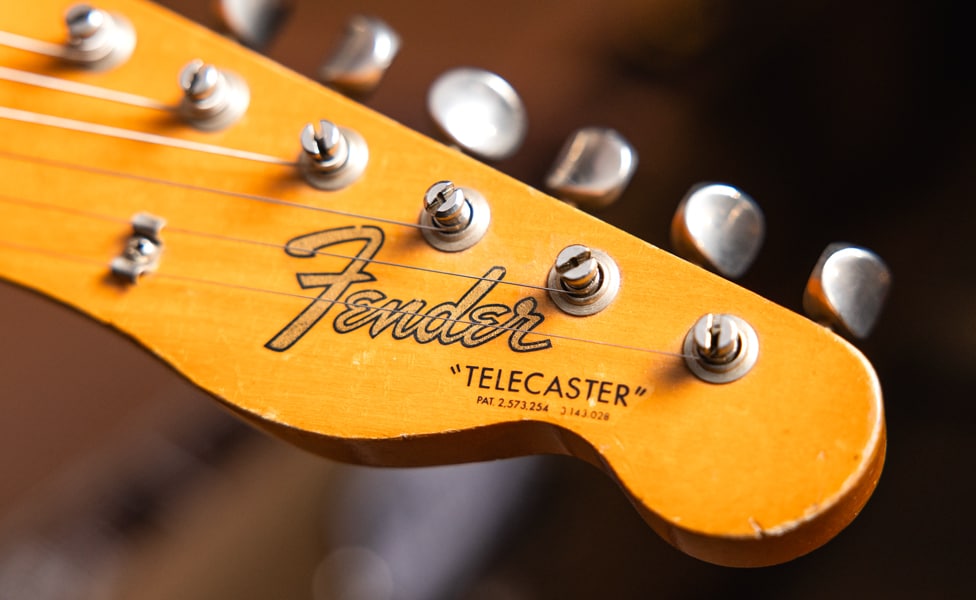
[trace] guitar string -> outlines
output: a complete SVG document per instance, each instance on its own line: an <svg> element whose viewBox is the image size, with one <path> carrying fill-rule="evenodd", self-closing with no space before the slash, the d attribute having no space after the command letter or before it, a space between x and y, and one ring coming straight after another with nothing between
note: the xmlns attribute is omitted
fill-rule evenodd
<svg viewBox="0 0 976 600"><path fill-rule="evenodd" d="M0 80L4 80L98 99L161 111L174 112L174 107L151 98L143 96L73 81L0 66Z"/></svg>
<svg viewBox="0 0 976 600"><path fill-rule="evenodd" d="M416 229L436 229L435 227L346 211L325 207L310 205L254 194L217 189L205 186L101 168L75 164L55 159L36 157L7 150L0 149L0 156L15 160L24 161L69 170L74 170L112 178L127 179L147 183L174 187L185 190L225 196L275 205L330 214Z"/></svg>
<svg viewBox="0 0 976 600"><path fill-rule="evenodd" d="M130 130L7 107L0 106L0 118L44 126L60 127L81 132L208 153L236 158L259 161L294 168L298 166L296 162L254 152L240 150ZM45 84L41 87L72 93L80 93L71 87L73 82L0 67L0 78L26 82L34 77ZM436 227L417 223L407 223L376 217L371 217L343 211L333 211L338 214L420 229L436 229ZM85 95L101 99L109 99L104 95L123 93L84 84L77 84L87 91ZM123 94L135 100L127 102L141 107L143 101L169 109L154 100L135 95ZM329 210L283 201L275 201L276 203L314 210ZM241 195L241 197L271 201L275 200L251 195ZM12 73L9 78L4 77L4 73ZM218 190L210 190L216 193L223 193ZM117 97L114 101L124 101ZM115 176L124 176L118 172Z"/></svg>
<svg viewBox="0 0 976 600"><path fill-rule="evenodd" d="M3 150L0 150L0 156L42 164L50 164L58 167L85 171L113 177L128 178L205 192L239 197L298 208L315 210L357 218L363 218L386 223L416 228L424 228L425 226L413 223L407 223L376 217L369 217L353 213L299 204L272 198L248 194L229 192L201 186L96 168L77 165L51 159L41 159ZM360 258L317 250L317 254L392 266L413 269L420 271L475 280L499 281L482 276L459 273L374 259ZM261 245L284 249L284 245L188 230L182 230L186 233L231 241ZM567 291L557 288L503 280L498 283L524 288L562 293ZM0 106L0 118L4 118L6 111L12 111L16 117L18 113L57 120L72 121L67 119L12 109ZM34 119L26 118L26 122L35 123ZM108 217L111 221L116 218Z"/></svg>
<svg viewBox="0 0 976 600"><path fill-rule="evenodd" d="M63 58L66 54L65 50L63 45L48 42L4 31L0 31L0 45L57 58Z"/></svg>
<svg viewBox="0 0 976 600"><path fill-rule="evenodd" d="M297 162L259 153L223 147L214 145L158 135L56 116L0 106L0 118L42 126L53 127L121 139L182 149L283 166L296 167Z"/></svg>
<svg viewBox="0 0 976 600"><path fill-rule="evenodd" d="M256 293L260 293L300 299L313 302L326 302L352 308L362 308L364 305L337 299L329 299L292 292L288 292L213 280L178 274L156 271L148 277L168 279L196 284L208 285ZM532 335L557 340L597 345L606 347L683 359L688 356L684 354L618 343L545 332L531 331ZM101 260L79 256L48 249L31 246L0 239L0 246L68 261L109 269L110 265ZM412 317L436 320L457 324L476 326L509 332L524 332L523 329L496 324L430 315L418 312L386 307L370 306L371 310Z"/></svg>
<svg viewBox="0 0 976 600"><path fill-rule="evenodd" d="M487 277L437 269L422 266L344 254L316 249L308 252L314 255L342 259L423 272L480 281L487 281L510 286L549 292L568 293L565 289L495 279ZM39 201L13 197L0 194L0 202L41 208L130 226L132 220L124 218ZM242 238L228 235L189 229L167 224L164 231L168 233L177 233L210 239L284 250L289 249L287 244Z"/></svg>
<svg viewBox="0 0 976 600"><path fill-rule="evenodd" d="M106 176L128 177L144 182L176 186L196 191L247 197L287 206L295 206L286 201L221 191L193 185L122 173L96 168L73 165L52 159L42 159L18 154L0 149L0 156L63 168L80 170ZM419 271L474 280L496 281L482 276L430 268L419 266L341 254L318 250L316 254L350 260L356 260L389 266L411 269ZM41 202L6 196L0 196L0 201L11 203L34 204L66 212L129 224L128 220ZM285 249L286 245L270 242L240 238L213 233L184 229L179 230L184 233L242 243L269 246L278 249ZM369 217L332 209L320 208L323 212L418 228L423 226L375 217ZM563 289L504 280L498 283L511 286L560 293L568 293ZM296 206L300 208L319 208L302 205ZM168 227L168 230L177 231L176 227Z"/></svg>
<svg viewBox="0 0 976 600"><path fill-rule="evenodd" d="M0 118L135 141L215 154L285 166L295 167L297 163L266 155L162 136L0 106ZM166 106L151 99L86 85L0 67L0 78L69 93L88 95L95 98L127 103L146 108L170 110ZM212 193L234 196L298 208L309 209L415 228L425 228L421 224L403 222L299 204L272 198L233 192L136 175L84 167L21 155L0 150L0 155L42 163L55 162L63 167L79 169L117 177L125 177ZM417 269L422 271L477 280L484 280L538 290L564 292L565 290L445 271L378 260L353 257L318 250L318 254L391 266ZM279 244L244 239L170 227L168 230L242 243L248 243L277 248L286 248ZM683 356L679 354L632 347L636 350ZM592 341L596 343L614 345L608 342ZM273 290L264 290L270 293L280 293Z"/></svg>

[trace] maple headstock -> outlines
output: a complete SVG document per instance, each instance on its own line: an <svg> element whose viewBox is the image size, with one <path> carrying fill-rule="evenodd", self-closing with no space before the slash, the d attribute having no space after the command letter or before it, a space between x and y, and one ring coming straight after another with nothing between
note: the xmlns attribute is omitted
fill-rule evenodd
<svg viewBox="0 0 976 600"><path fill-rule="evenodd" d="M832 537L858 513L878 481L886 440L880 390L872 368L851 345L813 322L601 222L149 4L119 0L102 3L132 23L138 41L130 59L105 72L71 68L61 58L0 46L0 63L9 69L154 100L158 107L137 106L7 79L0 84L0 173L7 183L0 201L0 276L62 302L130 337L245 419L297 445L343 460L382 465L414 465L481 460L540 452L572 454L599 466L618 480L648 523L670 543L704 560L731 565L773 564L806 553ZM703 314L733 314L755 331L755 364L736 381L716 385L689 370L684 342ZM177 75L196 57L237 74L251 91L245 112L215 131L192 127L181 118ZM417 219L432 185L447 179L483 198L491 213L482 237L465 249L444 252L427 242ZM323 118L361 137L369 152L361 174L333 190L309 185L299 136L306 124ZM583 317L561 309L550 278L564 249L579 244L601 253L619 273L618 290L601 309ZM0 29L55 45L64 38L60 1L6 9ZM110 265L138 235L163 245L156 264L133 285L111 275ZM164 228L133 231L130 219L141 211L166 219Z"/></svg>

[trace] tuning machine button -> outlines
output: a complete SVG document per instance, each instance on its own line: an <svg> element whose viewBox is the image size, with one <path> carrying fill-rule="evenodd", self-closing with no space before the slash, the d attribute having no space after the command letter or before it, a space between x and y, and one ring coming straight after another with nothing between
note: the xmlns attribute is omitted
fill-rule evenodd
<svg viewBox="0 0 976 600"><path fill-rule="evenodd" d="M113 13L84 4L78 4L69 8L65 15L65 22L68 33L68 40L64 48L64 56L71 61L92 70L105 70L121 64L131 56L136 44L136 33L130 22L119 14Z"/></svg>
<svg viewBox="0 0 976 600"><path fill-rule="evenodd" d="M184 119L195 128L206 131L211 131L223 129L233 124L243 116L249 104L250 97L249 88L242 78L231 72L221 70L196 58L184 67L179 76L179 84L184 94L179 107L179 112Z"/></svg>
<svg viewBox="0 0 976 600"><path fill-rule="evenodd" d="M804 311L814 320L822 323L847 336L862 339L868 336L881 312L891 285L891 275L888 268L878 255L864 248L842 243L829 244L821 255L813 270L807 283L803 299Z"/></svg>
<svg viewBox="0 0 976 600"><path fill-rule="evenodd" d="M265 47L269 43L280 28L285 18L292 8L293 0L220 0L215 4L218 16L227 31L235 38L243 44L251 48L259 50Z"/></svg>
<svg viewBox="0 0 976 600"><path fill-rule="evenodd" d="M472 68L458 68L446 72L436 79L429 90L427 99L428 111L436 125L451 142L471 154L487 160L502 160L514 154L523 142L527 128L527 118L524 106L516 91L506 80L495 74L484 70Z"/></svg>
<svg viewBox="0 0 976 600"><path fill-rule="evenodd" d="M380 19L361 15L354 15L347 24L344 36L336 50L320 68L318 74L322 82L348 95L364 98L376 88L398 52L400 45L400 38L392 28Z"/></svg>
<svg viewBox="0 0 976 600"><path fill-rule="evenodd" d="M765 232L765 223L762 211L752 198L732 186L721 184L707 184L693 187L679 205L671 224L671 240L676 252L684 258L732 279L739 277L751 266L763 243Z"/></svg>
<svg viewBox="0 0 976 600"><path fill-rule="evenodd" d="M576 131L567 139L546 179L546 186L556 197L586 210L601 209L613 203L628 185L637 167L637 152L616 130L599 127L586 127Z"/></svg>

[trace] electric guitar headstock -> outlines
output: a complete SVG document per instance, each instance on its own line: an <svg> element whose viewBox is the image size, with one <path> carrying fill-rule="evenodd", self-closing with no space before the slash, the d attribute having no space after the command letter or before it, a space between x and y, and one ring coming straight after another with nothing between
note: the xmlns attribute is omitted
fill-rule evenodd
<svg viewBox="0 0 976 600"><path fill-rule="evenodd" d="M400 466L474 461L536 453L571 453L614 476L655 531L686 553L720 564L751 566L787 561L822 545L854 518L876 485L884 459L885 433L880 388L871 366L849 343L817 324L485 166L155 6L129 0L106 0L103 14L75 13L67 46L61 1L44 0L4 10L0 54L0 175L0 276L70 306L126 335L254 425L317 453L352 462ZM829 296L829 284L811 292L812 304Z"/></svg>

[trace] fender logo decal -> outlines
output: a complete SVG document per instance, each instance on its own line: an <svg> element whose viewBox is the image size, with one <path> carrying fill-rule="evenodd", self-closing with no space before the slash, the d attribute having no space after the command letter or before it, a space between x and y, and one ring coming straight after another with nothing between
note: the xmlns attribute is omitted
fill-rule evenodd
<svg viewBox="0 0 976 600"><path fill-rule="evenodd" d="M312 259L322 249L342 244L357 243L362 246L340 272L297 272L298 284L304 289L322 289L321 293L300 313L264 346L270 350L282 352L292 347L338 304L332 326L335 332L343 334L366 328L373 339L387 331L396 340L413 339L416 343L424 344L434 341L447 345L458 343L467 348L477 347L507 334L509 348L516 352L529 352L551 348L551 340L530 335L544 320L544 316L536 311L537 301L530 297L523 298L512 305L482 302L507 273L505 267L493 266L457 300L444 302L427 308L428 301L421 299L402 300L389 298L379 289L350 290L352 286L376 281L376 277L366 270L369 261L375 257L384 242L384 232L376 226L350 226L321 231L297 237L289 241L285 248L287 254L295 258Z"/></svg>

